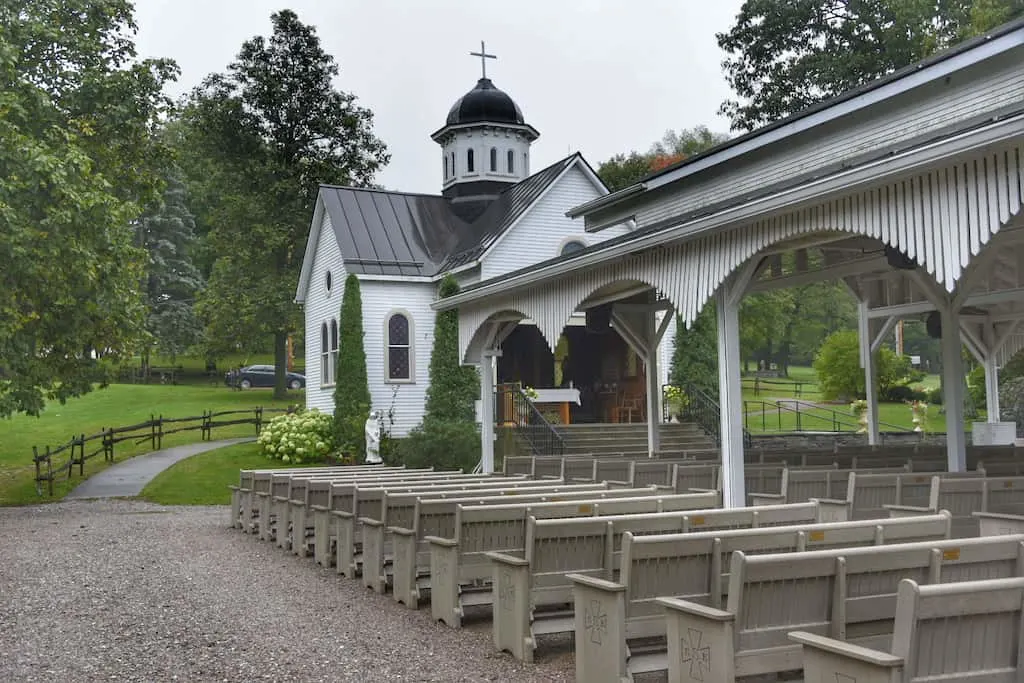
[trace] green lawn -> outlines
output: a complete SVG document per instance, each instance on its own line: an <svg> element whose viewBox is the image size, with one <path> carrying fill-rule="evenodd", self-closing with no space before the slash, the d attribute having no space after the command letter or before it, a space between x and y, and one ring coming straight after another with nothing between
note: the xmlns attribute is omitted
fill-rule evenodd
<svg viewBox="0 0 1024 683"><path fill-rule="evenodd" d="M179 462L156 477L142 492L141 498L156 503L170 505L227 505L230 501L229 485L238 483L240 469L285 468L288 464L270 460L259 452L259 446L255 443L245 443L219 449L196 455Z"/></svg>
<svg viewBox="0 0 1024 683"><path fill-rule="evenodd" d="M841 404L831 405L817 409L801 407L799 424L795 410L777 409L776 404L766 401L748 399L745 405L747 416L747 429L752 433L785 432L801 430L806 431L834 431L837 427L841 431L856 431L857 420L848 406ZM913 430L912 415L909 406L903 403L880 403L879 408L880 431L897 431L901 429ZM929 406L927 432L944 433L946 429L945 416L940 413L940 406ZM835 424L833 417L839 424Z"/></svg>
<svg viewBox="0 0 1024 683"><path fill-rule="evenodd" d="M79 434L91 435L104 428L129 425L148 420L151 414L172 418L199 415L205 410L232 410L251 409L261 406L268 408L284 408L292 404L304 405L304 392L291 392L285 401L273 401L270 388L236 392L221 386L115 385L69 401L64 405L50 404L39 418L20 415L0 421L0 505L25 504L40 501L35 491L32 447L59 446ZM115 445L115 459L119 461L150 450L149 440L139 444L128 441ZM213 439L254 435L253 425L238 425L213 429ZM163 446L167 447L200 440L200 432L196 430L168 436L163 439ZM81 481L76 474L70 481L57 482L54 499L59 498ZM87 462L85 468L86 477L106 467L100 454Z"/></svg>

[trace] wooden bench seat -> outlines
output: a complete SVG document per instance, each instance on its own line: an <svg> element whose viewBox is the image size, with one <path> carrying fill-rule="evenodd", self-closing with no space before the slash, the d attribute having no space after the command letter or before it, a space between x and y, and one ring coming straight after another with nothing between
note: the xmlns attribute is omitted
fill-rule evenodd
<svg viewBox="0 0 1024 683"><path fill-rule="evenodd" d="M928 502L924 505L887 505L890 516L905 516L928 513L941 508L950 511L953 516L953 537L971 537L979 535L979 522L974 513L1001 513L1018 514L1024 511L1024 477L1000 477L950 478L946 476L935 476L931 478Z"/></svg>
<svg viewBox="0 0 1024 683"><path fill-rule="evenodd" d="M824 496L816 498L822 506L844 507L848 510L848 517L853 520L885 518L889 516L888 506L894 505L927 506L930 495L933 473L910 472L904 473L863 473L851 471L847 474L848 480L845 496L836 498ZM945 472L938 475L947 478L977 478L985 476L978 472L949 473Z"/></svg>
<svg viewBox="0 0 1024 683"><path fill-rule="evenodd" d="M733 555L725 609L704 602L674 598L657 600L666 610L669 680L685 680L694 661L684 663L683 649L695 646L690 633L701 633L701 644L708 656L703 660L705 681L729 682L747 676L783 673L801 669L800 648L787 638L789 631L800 630L869 647L888 647L892 637L898 585L904 577L933 584L1018 576L1024 571L1024 536L966 539L813 552L751 556L738 552Z"/></svg>
<svg viewBox="0 0 1024 683"><path fill-rule="evenodd" d="M625 532L635 536L794 525L819 522L817 505L811 502L803 504L566 519L529 519L525 552L522 557L490 552L489 557L494 564L492 584L509 583L514 589L497 595L493 626L494 644L500 650L507 650L519 659L531 661L537 636L573 632L573 611L541 612L538 607L572 605L572 584L565 574L575 573L611 580L618 579L622 542Z"/></svg>
<svg viewBox="0 0 1024 683"><path fill-rule="evenodd" d="M846 499L850 477L854 470L826 468L820 469L800 469L786 468L782 473L778 493L762 492L752 492L747 495L753 505L807 502L812 499ZM872 473L904 473L910 471L907 466L891 468L884 468L868 471Z"/></svg>
<svg viewBox="0 0 1024 683"><path fill-rule="evenodd" d="M357 482L362 489L368 490L372 487L381 487L400 482L418 484L422 487L436 486L444 490L462 488L468 486L490 487L501 486L521 486L533 482L529 479L520 477L510 478L479 474L473 475L454 473L427 473L405 477L388 476L376 478L364 477L336 479L332 481L332 491L338 482ZM292 544L291 527L305 529L306 511L304 497L297 509L293 503L292 487L297 487L301 479L293 478L273 483L275 494L271 496L273 511L272 523L274 528L273 536L277 546L286 550L294 550L299 544ZM301 539L302 535L298 534L295 539ZM292 519L294 512L297 519Z"/></svg>
<svg viewBox="0 0 1024 683"><path fill-rule="evenodd" d="M384 493L379 517L360 516L359 521L362 537L362 579L365 586L383 593L391 583L394 556L392 528L403 528L409 524L415 531L417 503L423 500L441 505L450 514L443 518L434 508L431 518L432 526L445 528L448 536L453 532L457 505L485 505L604 500L657 494L656 489L609 489L606 483L574 484L547 484L542 480L534 480L534 486L510 489L484 489L453 492L440 492Z"/></svg>
<svg viewBox="0 0 1024 683"><path fill-rule="evenodd" d="M430 573L431 609L433 618L456 628L460 627L465 607L469 605L490 605L492 601L490 582L493 571L487 552L521 553L525 551L527 521L530 517L549 518L693 510L719 507L721 499L717 491L691 494L674 494L589 502L561 502L524 505L458 506L456 512L455 535L452 539L426 535L425 539L430 545Z"/></svg>
<svg viewBox="0 0 1024 683"><path fill-rule="evenodd" d="M805 680L862 683L895 683L901 681L930 681L983 683L1016 683L1024 679L1024 657L1022 653L1022 624L1024 620L1024 578L998 579L947 584L923 585L906 578L899 584L892 646L884 650L864 647L804 631L795 631L788 637L801 646Z"/></svg>
<svg viewBox="0 0 1024 683"><path fill-rule="evenodd" d="M630 657L627 641L665 637L666 621L657 599L669 596L679 597L721 610L729 585L730 558L736 550L748 554L795 553L811 550L946 540L950 532L950 514L942 513L915 518L875 520L656 536L623 535L620 580L612 582L584 575L571 574L576 622L575 636L577 680L604 681L618 671L622 676L665 669L665 647L656 648L649 657ZM614 639L602 635L598 643L585 625L598 619Z"/></svg>

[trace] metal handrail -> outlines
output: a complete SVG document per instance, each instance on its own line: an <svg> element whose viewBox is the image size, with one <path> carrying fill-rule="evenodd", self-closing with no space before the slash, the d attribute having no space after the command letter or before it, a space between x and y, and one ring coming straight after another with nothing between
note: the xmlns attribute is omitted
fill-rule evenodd
<svg viewBox="0 0 1024 683"><path fill-rule="evenodd" d="M675 386L684 390L687 400L681 415L684 420L698 425L706 435L713 437L717 445L721 446L721 410L717 401L706 392L692 384L687 383L684 388L677 385L669 384L662 387L663 395L668 386ZM752 444L752 438L750 433L744 426L743 433L744 448L750 448Z"/></svg>
<svg viewBox="0 0 1024 683"><path fill-rule="evenodd" d="M529 445L533 455L562 455L564 451L564 441L562 436L543 415L519 384L506 384L498 388L495 393L495 411L496 423L500 425L512 425L516 433Z"/></svg>

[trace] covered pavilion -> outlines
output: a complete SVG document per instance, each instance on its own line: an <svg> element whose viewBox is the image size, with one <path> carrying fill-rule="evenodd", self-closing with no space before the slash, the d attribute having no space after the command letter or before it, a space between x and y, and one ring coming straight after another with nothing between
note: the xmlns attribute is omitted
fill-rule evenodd
<svg viewBox="0 0 1024 683"><path fill-rule="evenodd" d="M593 233L619 224L636 225L628 235L500 277L480 282L434 304L436 310L459 309L461 360L482 367L482 463L485 471L493 470L493 363L503 341L521 320L531 320L552 350L572 315L610 305L610 321L646 364L649 452L658 452L658 344L675 314L689 327L706 304L717 307L723 496L727 507L745 504L738 310L744 294L828 279L843 279L858 300L861 353L869 399L869 442L878 441L874 361L882 340L900 318L928 315L930 331L941 339L949 472L965 470L962 344L986 367L989 421L999 421L996 369L1024 339L1024 220L1020 216L1024 187L1024 22L1017 22L682 162L636 184L571 210Z"/></svg>

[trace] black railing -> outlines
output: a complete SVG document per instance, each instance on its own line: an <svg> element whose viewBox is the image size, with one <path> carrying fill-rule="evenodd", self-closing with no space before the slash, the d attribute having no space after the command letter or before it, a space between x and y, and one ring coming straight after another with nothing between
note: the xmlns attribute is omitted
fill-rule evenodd
<svg viewBox="0 0 1024 683"><path fill-rule="evenodd" d="M529 446L533 455L562 455L564 450L563 438L529 398L519 384L502 384L497 387L495 394L495 408L494 412L496 425L513 428L516 435Z"/></svg>
<svg viewBox="0 0 1024 683"><path fill-rule="evenodd" d="M685 395L685 402L680 416L682 420L693 423L699 426L706 435L713 437L717 445L721 445L721 409L716 399L706 392L691 384L688 384L684 387L680 387ZM750 448L752 444L750 432L744 428L743 433L744 448ZM665 385L662 390L664 396L668 387L674 385ZM667 406L669 402L666 398L662 403Z"/></svg>
<svg viewBox="0 0 1024 683"><path fill-rule="evenodd" d="M857 418L849 413L819 406L815 404L796 400L774 401L744 400L744 425L746 429L754 429L763 432L855 432L862 428ZM879 421L878 426L892 432L913 432L906 427Z"/></svg>

